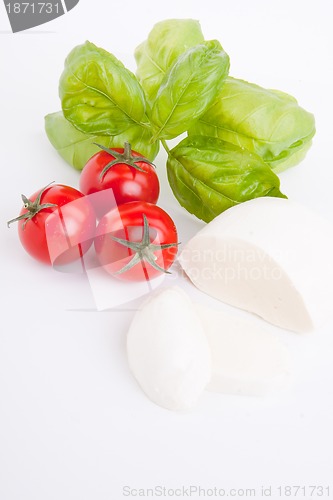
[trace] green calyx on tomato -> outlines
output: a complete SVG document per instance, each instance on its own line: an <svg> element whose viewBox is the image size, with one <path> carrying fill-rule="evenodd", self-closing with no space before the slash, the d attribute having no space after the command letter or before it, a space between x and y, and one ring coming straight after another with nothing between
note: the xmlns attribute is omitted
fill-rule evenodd
<svg viewBox="0 0 333 500"><path fill-rule="evenodd" d="M88 160L81 173L79 183L81 192L86 195L100 194L90 197L98 218L100 219L107 213L114 208L129 202L140 201L144 201L156 204L160 190L158 177L154 166L149 162L138 152L134 150L131 151L130 146L125 143L125 147L110 149L103 147Z"/></svg>
<svg viewBox="0 0 333 500"><path fill-rule="evenodd" d="M45 191L54 181L41 189L38 195L34 201L29 200L26 196L22 194L21 197L24 204L24 208L28 211L19 216L7 222L7 226L9 227L11 223L16 222L20 220L24 220L22 227L23 231L27 223L30 220L38 213L42 210L48 208L56 207L59 205L52 203L40 203L42 195Z"/></svg>
<svg viewBox="0 0 333 500"><path fill-rule="evenodd" d="M134 251L135 253L131 260L121 269L115 272L115 274L120 274L129 270L140 262L147 262L155 269L163 273L171 274L169 271L160 266L156 262L157 258L154 252L165 249L178 246L180 243L156 244L150 243L149 224L146 216L143 212L143 234L140 242L133 242L110 235L111 238L118 243Z"/></svg>
<svg viewBox="0 0 333 500"><path fill-rule="evenodd" d="M24 204L18 217L7 223L9 224L18 220L23 220L22 224L18 224L18 233L22 246L29 255L41 262L65 270L65 266L79 260L82 262L82 269L84 268L82 257L92 244L96 229L96 214L88 198L84 194L72 187L60 184L52 184L36 191L29 198L22 196ZM30 219L31 223L27 224Z"/></svg>
<svg viewBox="0 0 333 500"><path fill-rule="evenodd" d="M100 181L102 182L105 175L110 168L117 164L123 163L136 169L142 172L146 173L147 172L135 163L140 162L145 162L155 167L155 166L151 161L144 157L140 156L133 156L132 154L131 147L130 143L126 142L124 144L124 149L123 153L118 152L113 149L110 149L98 143L93 143L104 151L108 153L116 159L109 162L103 169L100 174Z"/></svg>
<svg viewBox="0 0 333 500"><path fill-rule="evenodd" d="M143 201L134 201L120 205L106 213L99 222L95 233L94 244L97 257L103 269L110 274L122 280L137 281L145 281L153 279L168 270L176 258L178 237L176 227L170 216L161 208L154 204ZM129 269L125 268L136 255L139 254ZM156 265L152 265L147 260L150 251L153 255L150 260ZM119 238L121 242L117 241L112 236Z"/></svg>

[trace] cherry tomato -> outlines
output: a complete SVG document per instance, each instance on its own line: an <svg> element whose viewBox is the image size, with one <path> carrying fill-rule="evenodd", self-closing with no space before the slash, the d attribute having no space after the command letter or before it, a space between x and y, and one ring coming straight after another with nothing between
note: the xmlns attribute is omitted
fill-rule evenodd
<svg viewBox="0 0 333 500"><path fill-rule="evenodd" d="M156 205L145 202L131 202L120 206L108 212L100 221L97 227L96 236L94 243L97 256L101 264L107 272L124 280L140 281L149 280L167 271L175 260L178 244L177 231L174 223L170 216L162 209Z"/></svg>
<svg viewBox="0 0 333 500"><path fill-rule="evenodd" d="M109 149L99 145L102 150L98 152L90 158L81 173L80 180L80 189L85 195L100 194L89 197L94 207L98 218L100 218L115 206L134 201L145 201L156 204L159 196L159 181L153 164L139 153L131 150L129 143L125 143L124 148L119 148Z"/></svg>
<svg viewBox="0 0 333 500"><path fill-rule="evenodd" d="M68 186L56 184L47 186L41 190L33 194L29 199L22 195L24 204L19 217L8 222L8 226L12 222L18 221L18 230L20 241L27 252L37 260L47 264L64 265L81 258L91 245L95 234L96 224L96 215L90 202L80 191Z"/></svg>

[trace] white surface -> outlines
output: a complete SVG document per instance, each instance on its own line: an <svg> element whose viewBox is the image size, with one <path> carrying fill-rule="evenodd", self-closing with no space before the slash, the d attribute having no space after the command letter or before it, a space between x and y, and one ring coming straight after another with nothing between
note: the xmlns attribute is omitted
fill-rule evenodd
<svg viewBox="0 0 333 500"><path fill-rule="evenodd" d="M17 214L20 208L20 192L28 195L53 180L78 186L78 174L63 162L49 144L43 130L43 116L60 108L56 91L65 56L73 46L88 39L112 52L134 70L133 49L146 37L154 22L171 17L199 18L206 38L218 38L231 58L231 75L289 92L297 97L301 105L316 115L317 131L313 146L303 163L281 175L282 192L333 220L332 118L333 42L332 27L333 5L330 0L272 0L227 0L171 0L162 3L145 0L116 2L81 0L74 10L50 23L23 33L11 34L3 3L0 8L1 80L1 239L2 329L0 338L0 500L106 500L123 498L123 487L147 488L159 485L170 488L193 485L209 488L256 488L256 498L261 498L261 486L274 486L271 498L279 499L277 485L328 485L332 477L332 325L310 336L302 337L279 332L294 352L299 373L291 390L276 398L262 399L206 394L195 412L183 415L164 410L149 402L137 385L128 368L125 353L125 334L136 305L127 306L125 311L97 312L89 283L84 276L58 273L35 262L20 247L15 228L7 229L6 222ZM181 241L186 241L202 224L184 213L173 199L165 179L165 154L161 153L156 161L163 186L159 204L167 208L178 224ZM179 280L196 299L199 295L184 278Z"/></svg>

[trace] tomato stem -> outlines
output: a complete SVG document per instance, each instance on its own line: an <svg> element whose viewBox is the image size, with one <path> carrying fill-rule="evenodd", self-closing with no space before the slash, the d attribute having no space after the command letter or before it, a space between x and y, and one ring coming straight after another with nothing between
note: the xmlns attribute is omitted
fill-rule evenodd
<svg viewBox="0 0 333 500"><path fill-rule="evenodd" d="M17 221L24 220L22 226L23 231L27 223L30 220L39 212L44 209L49 208L56 207L59 205L51 203L47 203L41 204L40 202L42 194L45 192L54 181L43 188L38 194L34 202L30 201L23 193L21 196L24 206L27 211L21 215L7 222L7 227L10 227L10 224Z"/></svg>
<svg viewBox="0 0 333 500"><path fill-rule="evenodd" d="M113 274L122 274L141 262L144 267L144 263L149 263L153 268L163 273L169 274L171 273L156 263L157 257L154 252L161 250L178 246L179 243L162 244L161 245L150 243L149 224L146 216L143 212L143 232L141 242L133 242L110 235L111 238L118 243L132 250L134 254L131 260L122 268Z"/></svg>
<svg viewBox="0 0 333 500"><path fill-rule="evenodd" d="M132 158L131 149L131 147L130 143L126 141L124 144L124 156L129 162Z"/></svg>
<svg viewBox="0 0 333 500"><path fill-rule="evenodd" d="M104 151L110 154L114 159L109 162L103 169L100 174L100 181L102 182L105 175L110 168L117 164L123 163L136 169L142 172L147 173L147 171L140 167L137 163L144 162L149 164L155 167L154 163L153 163L148 159L144 157L140 156L133 156L130 143L126 141L124 144L124 149L123 153L121 153L97 143L93 143Z"/></svg>

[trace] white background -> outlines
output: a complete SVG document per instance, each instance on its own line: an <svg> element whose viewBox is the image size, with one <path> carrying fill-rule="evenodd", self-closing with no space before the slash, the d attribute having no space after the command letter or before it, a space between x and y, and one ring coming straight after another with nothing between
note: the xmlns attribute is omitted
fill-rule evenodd
<svg viewBox="0 0 333 500"><path fill-rule="evenodd" d="M178 414L157 407L144 396L129 372L125 352L125 336L133 311L96 311L92 292L84 276L59 273L32 260L20 246L15 227L7 229L6 221L16 216L21 208L20 193L29 195L53 180L77 187L79 174L66 164L50 146L43 130L43 115L60 109L57 88L65 57L70 50L87 39L115 54L134 72L133 49L145 38L155 22L168 18L194 18L200 21L206 39L218 38L231 58L231 74L268 87L278 88L296 96L302 106L316 114L317 133L312 148L302 164L280 175L282 190L290 197L312 208L333 221L332 106L333 65L332 60L333 37L332 33L333 5L330 0L303 1L227 0L170 0L163 2L144 0L80 0L79 4L66 15L38 28L15 34L11 33L4 6L0 4L1 75L0 79L1 175L1 302L2 320L0 339L0 500L121 500L124 486L146 488L161 485L170 488L193 484L208 488L256 488L259 499L262 486L295 485L330 485L333 496L332 381L332 324L310 336L283 335L296 354L297 366L294 382L289 390L273 398L259 399L206 393L193 413ZM166 207L175 218L182 241L202 225L182 211L173 198L165 178L165 154L161 153L157 160L162 186L160 205ZM273 488L271 498L278 499L278 491Z"/></svg>

